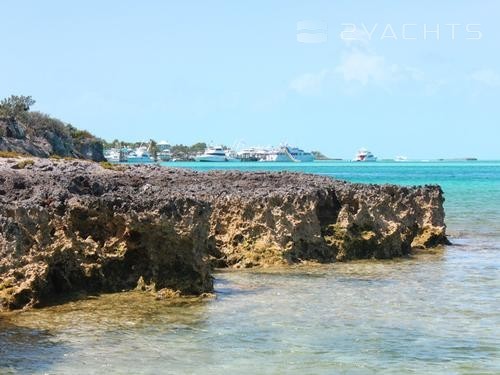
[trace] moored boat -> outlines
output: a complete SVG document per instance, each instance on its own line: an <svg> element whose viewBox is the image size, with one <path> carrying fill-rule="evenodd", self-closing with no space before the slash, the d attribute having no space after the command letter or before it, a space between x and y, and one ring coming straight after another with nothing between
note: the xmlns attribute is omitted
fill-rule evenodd
<svg viewBox="0 0 500 375"><path fill-rule="evenodd" d="M157 155L158 159L162 161L169 161L172 159L171 146L168 142L164 141L161 141L157 143L158 154L157 152Z"/></svg>
<svg viewBox="0 0 500 375"><path fill-rule="evenodd" d="M225 162L229 160L228 156L227 156L225 151L221 146L217 146L215 147L210 147L206 149L204 153L195 157L195 161L202 162Z"/></svg>
<svg viewBox="0 0 500 375"><path fill-rule="evenodd" d="M353 161L358 162L375 162L377 161L377 157L372 154L373 153L368 150L363 148L359 150Z"/></svg>
<svg viewBox="0 0 500 375"><path fill-rule="evenodd" d="M147 163L154 162L154 161L150 154L146 146L141 146L139 147L138 147L134 150L130 151L127 156L127 161L130 163Z"/></svg>
<svg viewBox="0 0 500 375"><path fill-rule="evenodd" d="M296 147L291 147L286 145L270 151L259 161L272 162L311 162L315 160L314 156L311 152L307 152L301 149Z"/></svg>
<svg viewBox="0 0 500 375"><path fill-rule="evenodd" d="M113 148L104 151L104 156L107 161L112 163L116 163L120 162L120 151L117 149Z"/></svg>
<svg viewBox="0 0 500 375"><path fill-rule="evenodd" d="M237 154L237 157L240 161L245 162L254 162L259 161L266 158L266 156L270 151L271 150L265 148L259 147L251 147L239 151Z"/></svg>
<svg viewBox="0 0 500 375"><path fill-rule="evenodd" d="M127 162L128 160L128 154L129 150L125 148L112 148L104 151L104 156L107 161L113 163Z"/></svg>

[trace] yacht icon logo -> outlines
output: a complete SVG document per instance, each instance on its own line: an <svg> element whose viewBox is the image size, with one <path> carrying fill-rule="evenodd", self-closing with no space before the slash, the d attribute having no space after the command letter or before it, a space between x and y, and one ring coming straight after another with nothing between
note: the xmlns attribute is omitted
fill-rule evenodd
<svg viewBox="0 0 500 375"><path fill-rule="evenodd" d="M328 38L327 31L327 23L322 21L308 20L302 20L297 22L296 29L297 33L296 37L298 43L313 44L317 44L326 43Z"/></svg>

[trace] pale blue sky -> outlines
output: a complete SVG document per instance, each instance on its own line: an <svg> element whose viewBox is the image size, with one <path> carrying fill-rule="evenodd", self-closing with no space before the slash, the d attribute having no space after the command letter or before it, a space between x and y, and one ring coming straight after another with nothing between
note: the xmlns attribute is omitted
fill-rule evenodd
<svg viewBox="0 0 500 375"><path fill-rule="evenodd" d="M0 2L2 54L0 60L0 97L16 94L32 95L37 101L36 109L53 115L106 139L165 139L173 143L215 142L230 145L242 140L248 145L272 145L285 141L309 149L320 149L330 156L351 157L359 147L367 147L380 157L403 155L426 158L476 156L482 158L500 158L500 32L498 25L500 2L494 0L360 1L228 1L46 1ZM312 37L328 38L322 43L303 43L296 24L304 20L317 29ZM351 27L342 24L356 24L357 33L340 35ZM435 29L440 26L439 41L435 33L423 33ZM456 24L454 41L449 24ZM305 29L306 38L312 35Z"/></svg>

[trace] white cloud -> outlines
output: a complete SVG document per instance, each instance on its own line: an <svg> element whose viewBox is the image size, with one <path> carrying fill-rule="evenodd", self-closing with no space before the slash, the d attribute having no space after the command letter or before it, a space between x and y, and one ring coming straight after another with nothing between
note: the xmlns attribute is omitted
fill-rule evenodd
<svg viewBox="0 0 500 375"><path fill-rule="evenodd" d="M442 79L439 79L435 80L427 80L424 86L424 93L428 96L433 96L437 94L438 94L442 87L443 87L448 83L444 80Z"/></svg>
<svg viewBox="0 0 500 375"><path fill-rule="evenodd" d="M341 64L336 67L335 71L343 76L344 80L348 82L353 81L357 81L366 86L370 82L381 82L387 79L388 75L385 59L381 56L370 54L356 50L354 50L343 56Z"/></svg>
<svg viewBox="0 0 500 375"><path fill-rule="evenodd" d="M323 70L318 73L305 73L291 81L289 89L303 95L311 95L320 94L327 78L335 80L339 89L352 94L365 87L376 86L392 93L398 85L411 84L416 84L428 95L432 95L442 84L428 86L431 81L421 69L389 61L383 56L378 54L370 44L374 30L347 27L341 35L345 46L340 60L337 65Z"/></svg>
<svg viewBox="0 0 500 375"><path fill-rule="evenodd" d="M400 68L404 77L409 80L416 81L421 81L425 80L425 73L421 70L417 68L413 67L405 66L400 66Z"/></svg>
<svg viewBox="0 0 500 375"><path fill-rule="evenodd" d="M318 73L306 73L297 77L290 82L289 88L294 91L300 94L305 95L311 95L320 94L323 84L329 70L324 69Z"/></svg>
<svg viewBox="0 0 500 375"><path fill-rule="evenodd" d="M415 68L397 64L389 64L384 57L374 53L353 49L345 54L342 59L341 64L336 67L335 71L341 74L346 82L358 82L365 86L371 83L381 85L386 85L390 83L409 81L422 81L424 78L424 73L420 70Z"/></svg>
<svg viewBox="0 0 500 375"><path fill-rule="evenodd" d="M496 71L492 69L484 69L473 72L469 77L470 79L481 83L492 87L499 87L500 85L500 74Z"/></svg>

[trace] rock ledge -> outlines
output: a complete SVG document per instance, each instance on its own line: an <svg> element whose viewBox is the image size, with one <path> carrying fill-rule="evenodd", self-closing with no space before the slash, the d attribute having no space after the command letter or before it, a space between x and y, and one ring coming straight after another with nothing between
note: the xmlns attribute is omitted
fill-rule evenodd
<svg viewBox="0 0 500 375"><path fill-rule="evenodd" d="M288 264L304 261L329 262L365 258L390 258L409 254L412 248L425 248L447 243L444 220L443 193L439 186L407 187L354 184L314 175L290 173L197 172L153 166L105 168L96 163L84 161L59 161L43 159L0 159L0 306L7 310L43 305L75 293L98 293L135 289L139 284L142 289L172 291L165 294L199 295L213 290L211 267L250 267Z"/></svg>

